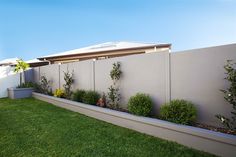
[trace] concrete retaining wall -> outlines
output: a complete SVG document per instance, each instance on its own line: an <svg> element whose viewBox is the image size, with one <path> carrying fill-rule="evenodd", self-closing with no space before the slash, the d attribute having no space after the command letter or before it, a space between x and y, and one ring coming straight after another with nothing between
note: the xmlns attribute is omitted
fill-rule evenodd
<svg viewBox="0 0 236 157"><path fill-rule="evenodd" d="M157 137L167 140L176 142L186 146L191 147L195 149L211 153L217 155L227 157L234 157L236 153L236 136L220 133L194 127L181 125L176 124L156 119L131 115L131 114L94 106L76 102L71 101L64 99L58 98L37 93L33 93L33 97L37 98L37 99L51 103L57 106L71 110L100 120L137 131L143 133Z"/></svg>

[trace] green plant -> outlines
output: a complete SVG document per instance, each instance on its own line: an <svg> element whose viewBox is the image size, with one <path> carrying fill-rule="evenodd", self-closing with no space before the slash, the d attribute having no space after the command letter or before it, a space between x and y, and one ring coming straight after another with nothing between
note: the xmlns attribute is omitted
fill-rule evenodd
<svg viewBox="0 0 236 157"><path fill-rule="evenodd" d="M73 101L82 102L83 98L83 97L85 94L86 93L85 90L77 90L73 93L72 98Z"/></svg>
<svg viewBox="0 0 236 157"><path fill-rule="evenodd" d="M43 93L42 90L40 83L35 83L34 87L34 91L39 93Z"/></svg>
<svg viewBox="0 0 236 157"><path fill-rule="evenodd" d="M20 87L22 84L22 71L24 74L24 72L29 66L29 64L25 62L21 59L16 61L18 62L17 63L15 68L14 71L15 72L17 73L20 72Z"/></svg>
<svg viewBox="0 0 236 157"><path fill-rule="evenodd" d="M56 89L54 93L54 95L55 97L64 98L66 97L65 91L61 89Z"/></svg>
<svg viewBox="0 0 236 157"><path fill-rule="evenodd" d="M224 68L226 71L226 75L227 75L225 79L230 83L229 88L225 90L221 90L224 94L225 95L224 98L228 103L232 105L233 109L232 107L231 116L232 114L231 119L219 114L217 115L216 116L224 126L231 130L236 130L236 67L235 69L236 63L232 63L234 62L231 60L227 60L227 64L224 67Z"/></svg>
<svg viewBox="0 0 236 157"><path fill-rule="evenodd" d="M128 111L136 115L144 116L148 116L150 114L152 107L153 106L152 101L150 96L146 94L139 93L134 96L130 97L129 101L128 102Z"/></svg>
<svg viewBox="0 0 236 157"><path fill-rule="evenodd" d="M36 84L32 82L24 82L26 83L22 83L22 84L17 86L17 88L35 88Z"/></svg>
<svg viewBox="0 0 236 157"><path fill-rule="evenodd" d="M70 99L72 94L71 87L73 83L73 73L70 74L68 70L67 72L64 72L64 76L65 84L63 85L65 92L65 97L68 99Z"/></svg>
<svg viewBox="0 0 236 157"><path fill-rule="evenodd" d="M196 121L197 113L196 107L190 102L185 100L173 100L169 103L167 103L161 106L160 111L160 117L164 120L165 120L176 123L181 124L191 124Z"/></svg>
<svg viewBox="0 0 236 157"><path fill-rule="evenodd" d="M106 96L104 92L97 102L96 105L102 107L106 107Z"/></svg>
<svg viewBox="0 0 236 157"><path fill-rule="evenodd" d="M82 102L87 104L96 105L96 104L100 97L99 93L98 93L94 91L86 91L82 98Z"/></svg>
<svg viewBox="0 0 236 157"><path fill-rule="evenodd" d="M51 85L51 81L50 80L46 80L48 79L44 76L41 76L41 79L38 87L37 87L39 92L44 94L51 95L52 95L52 91L51 87L50 83Z"/></svg>
<svg viewBox="0 0 236 157"><path fill-rule="evenodd" d="M122 72L120 69L121 66L119 62L115 63L113 63L113 67L111 71L110 72L110 76L112 80L117 81L120 79Z"/></svg>
<svg viewBox="0 0 236 157"><path fill-rule="evenodd" d="M120 99L119 88L115 88L115 87L111 85L108 89L109 91L107 95L108 98L107 103L108 105L109 103L109 107L116 109L118 108Z"/></svg>
<svg viewBox="0 0 236 157"><path fill-rule="evenodd" d="M115 109L119 108L119 103L120 99L119 88L117 85L117 83L121 76L122 72L120 69L121 66L119 62L115 63L113 63L113 67L111 71L110 72L110 76L113 82L113 83L108 89L109 91L107 95L108 95L107 98L108 98L107 101L108 106Z"/></svg>

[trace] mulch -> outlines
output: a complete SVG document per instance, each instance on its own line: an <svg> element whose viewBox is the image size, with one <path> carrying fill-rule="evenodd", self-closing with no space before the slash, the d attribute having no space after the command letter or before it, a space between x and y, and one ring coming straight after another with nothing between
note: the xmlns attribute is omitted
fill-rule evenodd
<svg viewBox="0 0 236 157"><path fill-rule="evenodd" d="M229 134L236 135L236 130L230 130L225 128L212 126L210 125L203 124L199 123L195 123L193 126L201 128L210 130L223 133Z"/></svg>

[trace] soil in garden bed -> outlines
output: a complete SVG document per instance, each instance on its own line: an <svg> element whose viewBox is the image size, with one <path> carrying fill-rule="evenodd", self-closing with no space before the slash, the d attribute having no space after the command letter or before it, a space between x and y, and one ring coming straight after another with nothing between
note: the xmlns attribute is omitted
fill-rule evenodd
<svg viewBox="0 0 236 157"><path fill-rule="evenodd" d="M209 125L199 123L195 123L193 126L201 128L210 130L218 132L220 132L228 134L236 135L236 131L230 130L225 128L217 127L216 127Z"/></svg>

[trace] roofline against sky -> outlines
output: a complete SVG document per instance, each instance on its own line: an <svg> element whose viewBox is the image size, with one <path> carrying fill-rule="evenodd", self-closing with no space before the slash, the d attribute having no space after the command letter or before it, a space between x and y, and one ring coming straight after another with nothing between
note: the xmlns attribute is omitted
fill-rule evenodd
<svg viewBox="0 0 236 157"><path fill-rule="evenodd" d="M107 52L123 51L128 50L142 49L145 48L154 48L154 47L158 48L162 48L169 47L171 50L171 46L173 45L169 44L157 44L153 45L143 46L138 47L124 48L117 49L113 50L104 50L93 52L91 54L91 52L80 54L72 54L62 55L47 57L42 57L36 58L40 60L48 59L52 59L64 57L70 57L79 55L94 54L94 53Z"/></svg>

